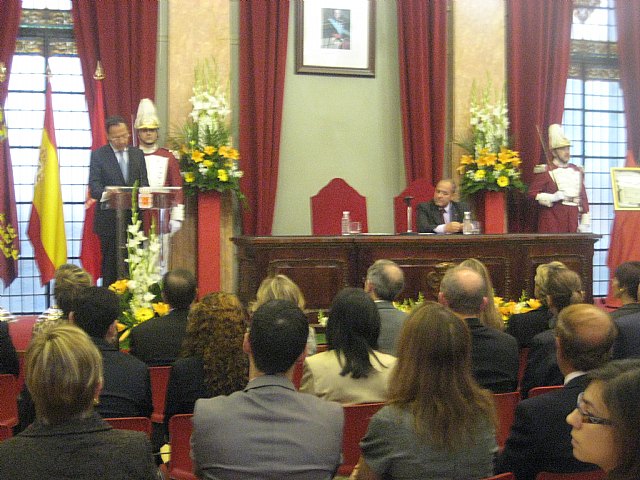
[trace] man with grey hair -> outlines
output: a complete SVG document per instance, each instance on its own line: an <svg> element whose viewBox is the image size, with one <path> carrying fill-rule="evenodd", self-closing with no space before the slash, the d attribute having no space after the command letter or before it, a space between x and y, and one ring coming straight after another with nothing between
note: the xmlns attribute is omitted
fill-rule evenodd
<svg viewBox="0 0 640 480"><path fill-rule="evenodd" d="M393 260L379 259L368 268L364 289L374 301L378 309L381 320L381 327L378 342L378 351L396 356L396 342L403 324L407 317L406 313L395 308L392 303L404 287L404 275L402 270Z"/></svg>
<svg viewBox="0 0 640 480"><path fill-rule="evenodd" d="M460 318L466 321L472 335L472 365L474 377L479 384L495 393L511 392L517 390L517 378L519 363L519 355L517 341L511 336L496 329L484 326L479 319L480 314L490 300L484 296L485 288L485 283L482 277L475 271L465 267L455 267L446 272L442 280L438 299L440 303L448 307Z"/></svg>

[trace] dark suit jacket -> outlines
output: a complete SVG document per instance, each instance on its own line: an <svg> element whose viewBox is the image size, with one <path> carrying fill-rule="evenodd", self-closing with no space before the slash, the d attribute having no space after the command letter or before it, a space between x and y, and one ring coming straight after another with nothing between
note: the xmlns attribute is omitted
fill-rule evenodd
<svg viewBox="0 0 640 480"><path fill-rule="evenodd" d="M618 327L619 331L618 335L614 343L613 350L613 359L634 358L640 358L640 312L632 315L627 315L613 320Z"/></svg>
<svg viewBox="0 0 640 480"><path fill-rule="evenodd" d="M153 410L149 372L146 364L134 357L120 351L114 346L99 338L91 338L99 349L103 357L104 383L100 398L100 403L95 409L103 418L126 417L138 416L149 417Z"/></svg>
<svg viewBox="0 0 640 480"><path fill-rule="evenodd" d="M517 406L513 425L504 449L496 463L496 473L513 472L518 480L534 480L537 474L542 471L570 473L597 469L595 465L579 462L573 457L570 432L572 427L566 423L566 416L575 409L578 394L586 388L588 382L584 375L571 380L564 388L522 401Z"/></svg>
<svg viewBox="0 0 640 480"><path fill-rule="evenodd" d="M195 402L201 398L210 398L215 395L205 385L204 363L200 357L187 357L176 360L172 368L169 379L167 388L165 408L165 425L168 429L168 422L171 416L178 414L188 414L193 413ZM221 392L215 392L216 395Z"/></svg>
<svg viewBox="0 0 640 480"><path fill-rule="evenodd" d="M476 380L481 386L490 390L494 393L503 393L515 391L517 387L517 380L519 364L519 352L516 340L506 333L485 326L475 317L466 319L472 333L472 364L473 374Z"/></svg>
<svg viewBox="0 0 640 480"><path fill-rule="evenodd" d="M418 204L417 209L417 224L418 232L423 233L432 233L437 226L444 223L443 216L432 199L431 201ZM451 201L451 210L450 221L463 222L464 212L469 210L468 206L461 202L455 202Z"/></svg>
<svg viewBox="0 0 640 480"><path fill-rule="evenodd" d="M640 303L629 303L631 304L624 305L610 312L609 311L609 316L614 320L621 317L634 314L640 314Z"/></svg>
<svg viewBox="0 0 640 480"><path fill-rule="evenodd" d="M99 148L91 153L89 176L89 187L92 198L100 201L102 194L107 186L133 186L137 179L140 186L148 186L148 182L145 161L143 152L135 147L128 147L128 179L125 180L112 147L108 144ZM94 231L101 236L115 236L116 217L115 210L103 208L99 205L96 209L94 221Z"/></svg>
<svg viewBox="0 0 640 480"><path fill-rule="evenodd" d="M549 329L533 337L527 360L527 363L520 388L522 397L526 398L530 389L541 386L562 385L564 378L557 365L555 339L555 334L554 330Z"/></svg>
<svg viewBox="0 0 640 480"><path fill-rule="evenodd" d="M140 324L132 329L130 339L130 353L144 362L149 366L171 365L178 357L186 331L188 309L179 310L175 309L165 316L154 318Z"/></svg>
<svg viewBox="0 0 640 480"><path fill-rule="evenodd" d="M15 376L19 376L19 361L13 344L9 332L7 323L0 321L0 374L12 374Z"/></svg>
<svg viewBox="0 0 640 480"><path fill-rule="evenodd" d="M380 315L381 325L378 341L378 350L382 352L397 356L396 347L398 337L401 329L407 317L407 314L395 308L392 302L386 301L376 301L375 303Z"/></svg>
<svg viewBox="0 0 640 480"><path fill-rule="evenodd" d="M515 314L509 319L509 323L505 331L516 339L520 348L530 348L532 340L534 336L550 328L549 322L553 315L547 306L543 306L538 309L533 311L521 314Z"/></svg>

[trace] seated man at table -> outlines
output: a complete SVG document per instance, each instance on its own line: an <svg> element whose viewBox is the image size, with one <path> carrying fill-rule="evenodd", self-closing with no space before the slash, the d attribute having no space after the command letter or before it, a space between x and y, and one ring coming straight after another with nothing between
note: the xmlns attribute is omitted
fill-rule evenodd
<svg viewBox="0 0 640 480"><path fill-rule="evenodd" d="M418 204L417 209L417 218L418 232L423 233L435 233L439 234L462 233L462 223L465 211L469 211L468 206L462 202L458 202L451 200L456 192L456 185L454 181L450 179L442 179L436 186L433 200Z"/></svg>

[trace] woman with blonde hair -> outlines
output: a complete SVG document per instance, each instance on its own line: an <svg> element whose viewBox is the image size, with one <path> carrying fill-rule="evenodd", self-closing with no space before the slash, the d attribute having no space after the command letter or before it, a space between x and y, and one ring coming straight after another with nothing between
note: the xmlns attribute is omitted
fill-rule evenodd
<svg viewBox="0 0 640 480"><path fill-rule="evenodd" d="M245 387L248 379L248 360L242 349L243 340L246 327L246 315L243 307L236 295L220 292L208 294L199 301L193 304L189 312L185 338L179 359L173 364L167 389L165 412L165 425L174 414L192 413L196 399L230 394Z"/></svg>
<svg viewBox="0 0 640 480"><path fill-rule="evenodd" d="M305 300L302 292L295 282L287 276L283 274L277 274L273 276L265 278L259 286L256 296L256 300L251 306L251 312L255 311L258 307L271 300L286 300L291 302L298 306L301 310L305 311ZM307 341L307 355L314 355L317 350L316 333L313 327L309 326L309 333Z"/></svg>
<svg viewBox="0 0 640 480"><path fill-rule="evenodd" d="M481 313L479 318L483 325L502 331L504 328L504 324L502 317L495 304L494 300L495 294L490 275L485 265L480 261L474 258L470 258L460 263L460 266L469 268L480 274L482 277L486 286L485 296L488 300L486 307Z"/></svg>
<svg viewBox="0 0 640 480"><path fill-rule="evenodd" d="M88 335L78 327L66 324L52 327L33 338L26 354L26 383L33 398L36 410L36 421L24 431L13 438L0 442L0 478L40 479L44 478L105 479L157 479L149 440L144 433L114 429L100 418L93 408L99 397L103 382L103 364L100 352Z"/></svg>
<svg viewBox="0 0 640 480"><path fill-rule="evenodd" d="M372 417L367 433L361 443L362 457L352 477L358 480L395 479L479 479L493 475L493 456L497 449L495 437L496 416L492 393L479 386L472 376L471 361L471 335L466 323L444 306L433 302L426 302L411 313L401 332L398 345L399 358L390 378L388 404Z"/></svg>

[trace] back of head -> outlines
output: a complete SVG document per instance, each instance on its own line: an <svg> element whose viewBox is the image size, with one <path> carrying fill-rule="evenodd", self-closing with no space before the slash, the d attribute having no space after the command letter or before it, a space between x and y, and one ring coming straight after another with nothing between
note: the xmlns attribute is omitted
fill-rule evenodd
<svg viewBox="0 0 640 480"><path fill-rule="evenodd" d="M344 288L336 296L333 301L327 323L326 330L327 343L330 350L335 350L345 356L345 362L341 375L351 374L353 378L366 377L372 367L369 357L369 353L377 348L378 337L380 332L380 316L374 301L360 288Z"/></svg>
<svg viewBox="0 0 640 480"><path fill-rule="evenodd" d="M89 287L82 290L78 295L73 312L73 323L86 332L89 336L97 338L105 338L109 328L119 316L121 311L117 294L103 287Z"/></svg>
<svg viewBox="0 0 640 480"><path fill-rule="evenodd" d="M283 300L271 300L258 308L253 315L249 335L249 341L251 348L251 353L257 369L264 374L277 374L287 372L303 352L307 341L308 333L308 321L301 309L289 301Z"/></svg>
<svg viewBox="0 0 640 480"><path fill-rule="evenodd" d="M303 295L296 283L291 280L288 276L282 274L278 274L272 277L268 277L263 280L256 294L256 301L252 308L254 309L271 300L286 300L297 305L300 309L304 310L305 306L305 300Z"/></svg>
<svg viewBox="0 0 640 480"><path fill-rule="evenodd" d="M395 262L385 259L381 259L374 262L367 271L367 275L366 279L369 283L375 294L379 299L392 302L402 290L404 287L404 274L401 268Z"/></svg>
<svg viewBox="0 0 640 480"><path fill-rule="evenodd" d="M548 283L550 275L560 270L564 270L569 269L561 262L557 261L553 261L548 263L539 265L536 270L536 274L534 280L534 296L546 305L547 301L546 297L550 292Z"/></svg>
<svg viewBox="0 0 640 480"><path fill-rule="evenodd" d="M457 313L464 315L479 315L482 310L486 297L486 285L481 275L470 268L461 266L457 266L447 271L442 280L440 286L440 291L447 303L447 306Z"/></svg>
<svg viewBox="0 0 640 480"><path fill-rule="evenodd" d="M640 261L631 261L629 262L625 262L617 267L614 276L617 279L619 288L636 302L638 301L638 288L640 284Z"/></svg>
<svg viewBox="0 0 640 480"><path fill-rule="evenodd" d="M194 300L196 295L197 287L196 279L192 273L186 270L179 269L168 272L164 275L162 284L163 286L163 296L167 303L173 308L185 310L189 307Z"/></svg>
<svg viewBox="0 0 640 480"><path fill-rule="evenodd" d="M469 268L480 274L485 284L485 292L484 296L488 299L486 306L480 315L480 320L485 325L500 330L504 330L504 323L502 319L502 316L498 310L493 299L495 295L489 271L482 262L474 258L469 258L460 263L461 267Z"/></svg>
<svg viewBox="0 0 640 480"><path fill-rule="evenodd" d="M63 324L46 330L40 335L34 336L26 352L25 375L28 388L33 398L38 417L49 423L60 423L90 412L99 387L102 382L102 358L97 348L84 331L72 325Z"/></svg>
<svg viewBox="0 0 640 480"><path fill-rule="evenodd" d="M564 360L568 361L575 370L582 371L588 371L601 366L608 362L611 356L611 349L617 334L617 328L607 313L593 305L585 304L576 304L565 307L559 315L555 330L561 346L560 353Z"/></svg>
<svg viewBox="0 0 640 480"><path fill-rule="evenodd" d="M54 277L54 297L57 305L62 311L66 318L73 308L73 303L77 295L80 290L93 284L90 274L80 267L72 264L62 264L56 271Z"/></svg>
<svg viewBox="0 0 640 480"><path fill-rule="evenodd" d="M613 430L615 449L617 456L617 466L609 474L608 478L627 480L634 480L640 478L640 359L628 359L609 362L605 366L588 373L589 382L602 382L602 398L609 412Z"/></svg>
<svg viewBox="0 0 640 480"><path fill-rule="evenodd" d="M426 302L412 311L405 322L398 341L398 362L389 384L389 403L408 409L414 414L416 431L420 436L428 438L438 446L452 451L466 444L470 439L468 433L478 426L478 413L483 414L490 423L494 416L493 401L490 393L480 388L472 376L471 357L471 335L466 322L458 317L449 308L434 302Z"/></svg>
<svg viewBox="0 0 640 480"><path fill-rule="evenodd" d="M574 304L584 301L584 293L582 289L582 283L579 275L575 272L569 269L557 269L559 270L550 271L547 280L547 294L549 305L552 308L558 313L568 306Z"/></svg>

